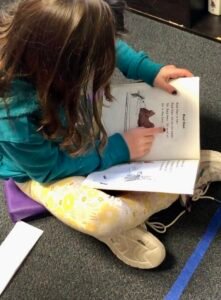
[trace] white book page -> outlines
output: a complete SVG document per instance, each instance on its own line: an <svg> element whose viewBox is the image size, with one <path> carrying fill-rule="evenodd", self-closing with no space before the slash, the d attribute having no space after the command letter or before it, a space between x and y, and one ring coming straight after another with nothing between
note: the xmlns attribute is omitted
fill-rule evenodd
<svg viewBox="0 0 221 300"><path fill-rule="evenodd" d="M139 162L114 166L106 170L92 173L85 179L84 184L90 187L106 190L120 190L131 191L156 192L186 194L193 194L195 182L197 174L199 162L198 160L169 160L167 161L161 161Z"/></svg>
<svg viewBox="0 0 221 300"><path fill-rule="evenodd" d="M102 118L104 126L107 131L108 135L118 132L122 133L130 128L134 128L138 126L138 121L140 110L145 111L145 118L146 126L153 127L157 127L161 126L165 128L166 132L156 135L151 151L143 160L156 160L179 159L199 159L200 155L200 147L199 108L199 77L192 77L190 78L179 78L170 82L178 91L178 95L172 95L160 89L151 87L144 83L124 84L112 88L112 95L117 99L110 103L106 101L102 111Z"/></svg>

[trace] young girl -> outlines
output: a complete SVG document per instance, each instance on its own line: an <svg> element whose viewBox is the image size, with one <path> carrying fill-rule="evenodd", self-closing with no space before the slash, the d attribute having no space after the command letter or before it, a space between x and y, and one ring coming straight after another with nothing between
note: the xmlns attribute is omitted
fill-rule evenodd
<svg viewBox="0 0 221 300"><path fill-rule="evenodd" d="M126 132L122 135L118 133L107 137L100 118L99 111L103 93L111 102L110 79L116 65L128 78L142 79L149 84L163 88L174 94L174 88L169 85L168 79L192 75L189 71L171 66L163 66L152 62L144 52L136 52L123 41L118 39L118 29L122 32L124 28L118 19L123 10L123 1L83 0L23 0L7 13L2 13L0 24L0 59L1 63L0 90L0 179L12 178L24 193L43 205L57 218L75 229L95 237L108 245L115 255L128 265L139 268L152 268L158 266L165 258L165 249L161 242L149 232L142 225L151 215L169 206L177 199L178 195L151 193L125 193L118 197L111 196L101 191L81 186L84 176L95 170L101 170L117 164L139 159L150 150L155 134L164 134L162 128L136 128Z"/></svg>

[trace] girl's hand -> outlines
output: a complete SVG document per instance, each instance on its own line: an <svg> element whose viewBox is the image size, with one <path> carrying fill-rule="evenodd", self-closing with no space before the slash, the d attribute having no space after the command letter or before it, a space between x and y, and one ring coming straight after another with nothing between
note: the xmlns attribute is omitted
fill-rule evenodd
<svg viewBox="0 0 221 300"><path fill-rule="evenodd" d="M168 92L168 93L175 94L177 93L176 89L171 85L169 83L170 80L182 77L192 77L193 75L191 72L186 69L177 68L176 66L172 65L167 65L163 67L160 70L153 83L153 86L158 87Z"/></svg>
<svg viewBox="0 0 221 300"><path fill-rule="evenodd" d="M135 160L141 158L150 151L151 148L156 134L161 133L165 131L165 129L161 127L155 128L149 128L139 127L130 130L124 133L123 136L128 146L130 154L130 158L131 160Z"/></svg>

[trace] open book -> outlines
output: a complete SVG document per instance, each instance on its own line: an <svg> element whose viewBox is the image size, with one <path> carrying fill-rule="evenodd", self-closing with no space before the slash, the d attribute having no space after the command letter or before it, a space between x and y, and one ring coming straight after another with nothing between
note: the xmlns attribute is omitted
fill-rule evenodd
<svg viewBox="0 0 221 300"><path fill-rule="evenodd" d="M163 127L167 130L161 134L157 134L150 152L141 161L118 165L103 171L91 173L83 183L89 186L100 189L135 191L145 191L186 194L193 194L198 168L200 157L200 139L199 116L199 77L192 77L190 78L179 78L170 82L177 90L177 95L172 95L160 89L151 87L144 83L140 83L124 84L112 87L112 94L115 99L112 103L104 101L102 116L103 123L108 135L118 132L122 133L130 128L134 128L138 126L149 127Z"/></svg>

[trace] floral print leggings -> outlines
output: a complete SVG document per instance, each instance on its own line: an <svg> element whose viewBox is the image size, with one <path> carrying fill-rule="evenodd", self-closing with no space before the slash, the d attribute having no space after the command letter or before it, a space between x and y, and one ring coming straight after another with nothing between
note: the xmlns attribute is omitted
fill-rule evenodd
<svg viewBox="0 0 221 300"><path fill-rule="evenodd" d="M174 194L131 192L125 192L121 193L117 196L112 196L102 191L87 187L81 184L85 177L71 177L52 183L46 184L42 184L32 180L24 183L17 183L18 187L26 194L34 200L41 204L57 218L74 229L93 236L99 238L116 235L124 231L134 228L147 220L151 215L168 207L177 200L178 195Z"/></svg>

